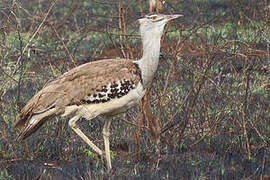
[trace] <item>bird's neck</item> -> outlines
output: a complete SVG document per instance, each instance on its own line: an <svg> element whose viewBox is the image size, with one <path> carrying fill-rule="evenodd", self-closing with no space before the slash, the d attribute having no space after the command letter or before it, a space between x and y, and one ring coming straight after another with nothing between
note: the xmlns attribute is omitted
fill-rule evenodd
<svg viewBox="0 0 270 180"><path fill-rule="evenodd" d="M139 67L141 71L143 83L144 88L147 88L154 77L155 74L158 66L160 51L160 46L161 34L154 35L152 34L147 34L149 35L144 34L143 36L142 34L143 50L143 55L142 57L138 62Z"/></svg>

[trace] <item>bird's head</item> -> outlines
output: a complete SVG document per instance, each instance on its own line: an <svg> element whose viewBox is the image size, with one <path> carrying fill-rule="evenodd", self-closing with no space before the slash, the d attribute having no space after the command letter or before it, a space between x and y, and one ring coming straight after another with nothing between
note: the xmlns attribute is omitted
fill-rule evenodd
<svg viewBox="0 0 270 180"><path fill-rule="evenodd" d="M138 20L140 24L140 30L142 35L146 33L146 34L150 33L153 35L155 35L155 33L158 35L162 35L163 29L167 22L173 19L175 19L184 15L176 14L172 15L156 14L148 14L150 15L146 15Z"/></svg>

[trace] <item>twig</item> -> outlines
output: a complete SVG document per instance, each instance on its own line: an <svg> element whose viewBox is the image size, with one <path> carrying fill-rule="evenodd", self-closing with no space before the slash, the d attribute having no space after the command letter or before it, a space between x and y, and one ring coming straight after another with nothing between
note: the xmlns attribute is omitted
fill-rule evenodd
<svg viewBox="0 0 270 180"><path fill-rule="evenodd" d="M74 60L74 59L66 46L63 40L60 36L58 32L54 26L49 23L51 27L54 31L56 35L61 42L65 49L65 50L67 53L70 59L74 66L75 68L77 66Z"/></svg>
<svg viewBox="0 0 270 180"><path fill-rule="evenodd" d="M242 120L243 126L244 136L246 140L246 146L248 155L248 159L251 159L251 153L250 149L249 138L247 134L247 130L246 126L248 119L247 115L248 101L249 85L250 77L250 73L246 71L247 75L246 73L246 81L245 94L243 106L243 110L241 105L240 107L242 110L243 116Z"/></svg>
<svg viewBox="0 0 270 180"><path fill-rule="evenodd" d="M120 118L118 119L128 124L133 126L138 127L138 125L137 124L127 120L123 118ZM141 126L141 128L143 128L149 130L149 128L145 126Z"/></svg>
<svg viewBox="0 0 270 180"><path fill-rule="evenodd" d="M46 20L50 13L50 12L55 4L56 4L56 1L54 1L51 5L46 14L43 20L40 24L37 29L28 42L24 48L21 54L17 60L16 64L15 68L16 67L13 71L11 75L12 76L14 75L18 68L17 65L18 67L19 62L20 62L22 57L26 50L33 40L37 34L40 30Z"/></svg>
<svg viewBox="0 0 270 180"><path fill-rule="evenodd" d="M119 14L119 27L120 31L123 31L123 22L124 24L123 19L124 15L123 8L122 0L119 0L118 8ZM127 58L126 54L124 50L123 43L122 45L123 39L123 35L121 34L119 35L120 41L120 43L119 43L121 47L121 51L123 55L124 58Z"/></svg>
<svg viewBox="0 0 270 180"><path fill-rule="evenodd" d="M140 0L140 15L143 16L143 0Z"/></svg>
<svg viewBox="0 0 270 180"><path fill-rule="evenodd" d="M169 82L170 78L170 76L172 72L174 66L175 60L173 60L170 65L168 74L167 75L165 83L162 94L161 98L159 102L159 107L157 113L156 120L155 120L157 124L160 120L162 107L163 107L163 103L165 99L167 92Z"/></svg>
<svg viewBox="0 0 270 180"><path fill-rule="evenodd" d="M62 23L58 25L55 29L58 31L59 31L59 30L66 22L72 15L75 10L77 6L77 0L73 0L73 4L71 8L65 17L61 22Z"/></svg>
<svg viewBox="0 0 270 180"><path fill-rule="evenodd" d="M161 132L161 134L165 133L166 131L173 127L173 124L172 126L168 126L174 119L179 112L182 108L183 106L186 102L188 98L191 94L191 92L193 92L192 88L186 95L183 101L182 102L177 108L178 109L175 113L163 126Z"/></svg>

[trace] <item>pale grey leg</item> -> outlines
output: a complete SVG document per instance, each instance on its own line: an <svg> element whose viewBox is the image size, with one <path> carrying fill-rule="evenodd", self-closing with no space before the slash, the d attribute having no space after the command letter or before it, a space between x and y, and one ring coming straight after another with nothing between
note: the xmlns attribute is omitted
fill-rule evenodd
<svg viewBox="0 0 270 180"><path fill-rule="evenodd" d="M112 167L111 162L110 154L109 139L110 134L109 130L111 122L112 119L110 118L106 118L106 119L103 129L103 135L105 148L105 152L107 164L107 170L110 171Z"/></svg>
<svg viewBox="0 0 270 180"><path fill-rule="evenodd" d="M93 145L93 142L89 140L87 136L76 126L76 123L79 119L80 117L81 116L77 115L75 116L71 119L69 121L69 125L83 140L96 152L101 156L103 155L103 151L98 148L94 143Z"/></svg>

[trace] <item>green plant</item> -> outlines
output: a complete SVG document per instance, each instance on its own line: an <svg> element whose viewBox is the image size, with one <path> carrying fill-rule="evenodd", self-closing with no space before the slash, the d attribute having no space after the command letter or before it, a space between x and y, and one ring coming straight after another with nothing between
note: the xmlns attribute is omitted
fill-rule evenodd
<svg viewBox="0 0 270 180"><path fill-rule="evenodd" d="M6 169L2 169L1 171L0 169L0 179L3 180L12 180L13 179L11 175L9 175Z"/></svg>

